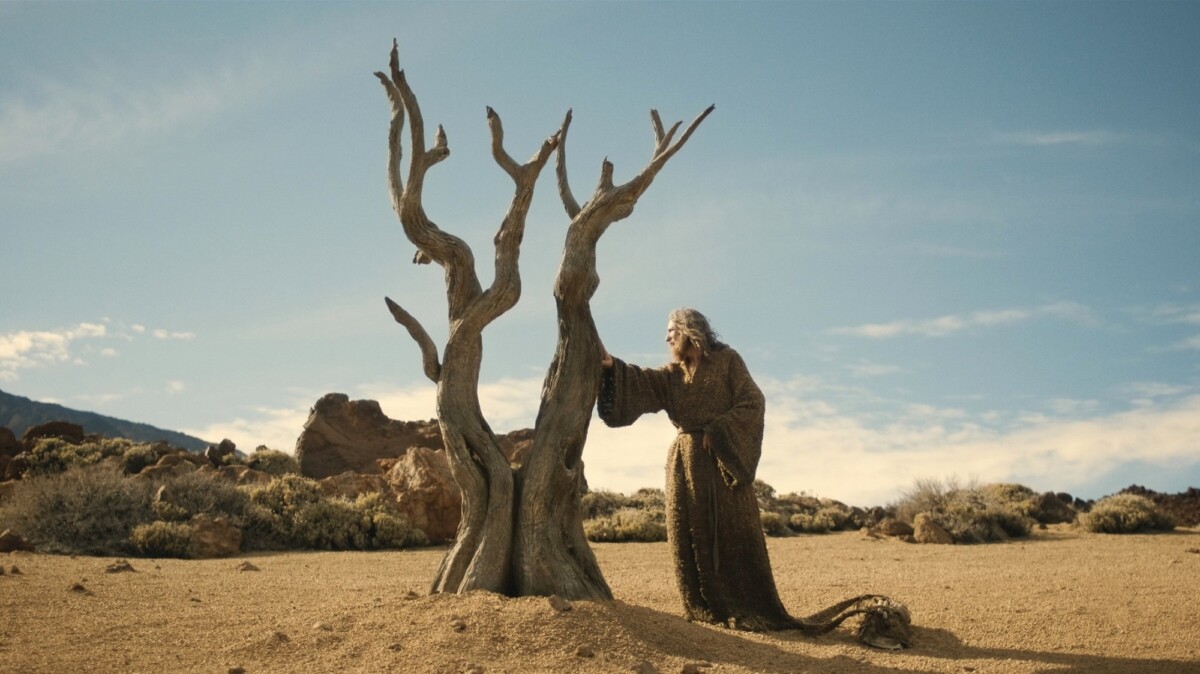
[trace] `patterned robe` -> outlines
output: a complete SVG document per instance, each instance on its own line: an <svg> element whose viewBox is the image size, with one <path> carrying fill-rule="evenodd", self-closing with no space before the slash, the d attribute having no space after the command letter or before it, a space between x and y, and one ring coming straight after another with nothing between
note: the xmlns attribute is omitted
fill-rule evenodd
<svg viewBox="0 0 1200 674"><path fill-rule="evenodd" d="M764 398L739 355L728 346L703 356L692 378L678 362L656 369L644 369L613 357L613 367L604 371L598 406L600 418L611 427L630 425L643 414L665 410L678 433L670 447L666 464L666 511L668 539L673 552L677 582L688 620L722 624L738 629L761 631L801 627L781 605L772 575L753 485L761 452L765 407ZM704 434L709 436L710 450L703 449Z"/></svg>

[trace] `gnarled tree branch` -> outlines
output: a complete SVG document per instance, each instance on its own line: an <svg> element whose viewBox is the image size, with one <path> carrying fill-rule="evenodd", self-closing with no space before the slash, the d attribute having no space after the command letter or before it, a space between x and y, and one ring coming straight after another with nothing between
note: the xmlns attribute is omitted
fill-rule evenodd
<svg viewBox="0 0 1200 674"><path fill-rule="evenodd" d="M389 298L385 296L385 301L395 320L406 328L411 336L418 345L422 353L424 374L435 384L439 382L441 373L441 367L438 356L438 351L431 338L418 320Z"/></svg>

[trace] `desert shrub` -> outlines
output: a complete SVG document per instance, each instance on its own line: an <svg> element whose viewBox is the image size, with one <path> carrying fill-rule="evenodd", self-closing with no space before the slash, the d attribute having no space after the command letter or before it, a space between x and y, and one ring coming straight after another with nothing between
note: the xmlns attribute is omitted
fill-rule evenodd
<svg viewBox="0 0 1200 674"><path fill-rule="evenodd" d="M849 513L833 507L825 507L813 513L798 513L791 516L788 521L788 525L793 531L801 533L825 533L838 530L845 524L849 517Z"/></svg>
<svg viewBox="0 0 1200 674"><path fill-rule="evenodd" d="M11 496L0 513L1 529L12 527L45 552L102 555L129 553L129 534L133 528L153 519L150 484L140 481L127 479L119 467L109 464L76 465L60 473L36 475L16 482Z"/></svg>
<svg viewBox="0 0 1200 674"><path fill-rule="evenodd" d="M590 491L582 495L580 502L582 519L587 520L611 516L620 509L631 507L630 498L620 493L604 490Z"/></svg>
<svg viewBox="0 0 1200 674"><path fill-rule="evenodd" d="M170 476L161 482L162 499L154 504L156 512L162 511L161 519L182 521L198 514L206 514L216 517L222 517L239 526L244 522L246 509L250 501L249 494L215 472L193 471Z"/></svg>
<svg viewBox="0 0 1200 674"><path fill-rule="evenodd" d="M1106 497L1097 502L1088 513L1079 515L1080 524L1089 531L1097 533L1133 533L1151 530L1172 530L1175 526L1175 520L1145 496L1125 493Z"/></svg>
<svg viewBox="0 0 1200 674"><path fill-rule="evenodd" d="M192 528L186 524L179 522L154 521L134 527L130 535L130 542L140 555L155 557L168 557L185 558L190 556L192 547Z"/></svg>
<svg viewBox="0 0 1200 674"><path fill-rule="evenodd" d="M377 493L365 494L352 501L341 497L325 497L320 491L316 481L293 474L287 474L266 485L252 489L249 494L249 506L245 511L244 534L251 538L247 546L251 548L270 547L332 549L366 549L393 548L427 543L425 533L414 527L385 499Z"/></svg>
<svg viewBox="0 0 1200 674"><path fill-rule="evenodd" d="M163 445L139 443L129 445L121 455L121 462L124 472L131 475L139 473L145 468L154 464L170 449Z"/></svg>
<svg viewBox="0 0 1200 674"><path fill-rule="evenodd" d="M945 481L923 479L916 481L912 489L904 492L899 502L894 505L897 518L911 524L917 513L926 513L931 520L947 531L955 543L979 543L1004 540L1028 535L1034 521L1028 514L1030 500L1034 495L1032 491L1020 485L1004 484L960 487L954 479Z"/></svg>
<svg viewBox="0 0 1200 674"><path fill-rule="evenodd" d="M760 520L763 531L766 535L773 536L787 536L793 533L786 524L783 515L776 512L760 510Z"/></svg>
<svg viewBox="0 0 1200 674"><path fill-rule="evenodd" d="M281 451L260 447L245 460L245 464L250 468L268 473L275 476L281 476L287 474L300 474L298 462L293 456Z"/></svg>
<svg viewBox="0 0 1200 674"><path fill-rule="evenodd" d="M629 506L650 512L665 512L665 493L662 489L654 488L641 488L629 497Z"/></svg>
<svg viewBox="0 0 1200 674"><path fill-rule="evenodd" d="M665 521L661 515L645 510L630 508L621 508L610 515L590 519L584 522L584 531L588 540L595 542L625 542L629 541L648 542L666 541L667 537Z"/></svg>

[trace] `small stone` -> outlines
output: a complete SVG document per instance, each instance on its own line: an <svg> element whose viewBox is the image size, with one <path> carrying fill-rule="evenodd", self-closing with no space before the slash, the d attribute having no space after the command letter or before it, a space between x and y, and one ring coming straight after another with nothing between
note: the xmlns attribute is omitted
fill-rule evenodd
<svg viewBox="0 0 1200 674"><path fill-rule="evenodd" d="M251 571L260 571L260 569L249 561L244 561L238 565L237 570L244 572Z"/></svg>
<svg viewBox="0 0 1200 674"><path fill-rule="evenodd" d="M659 674L659 670L651 663L647 661L642 661L633 666L632 671L636 674Z"/></svg>
<svg viewBox="0 0 1200 674"><path fill-rule="evenodd" d="M707 662L702 662L698 663L688 663L684 665L681 670L681 674L703 674L703 669L713 666L712 664Z"/></svg>
<svg viewBox="0 0 1200 674"><path fill-rule="evenodd" d="M451 628L456 632L464 632L467 628L467 624L464 620L460 619L453 619L450 624Z"/></svg>
<svg viewBox="0 0 1200 674"><path fill-rule="evenodd" d="M399 642L393 642L387 646L388 650L396 652L403 650L403 645Z"/></svg>
<svg viewBox="0 0 1200 674"><path fill-rule="evenodd" d="M245 674L246 671L244 667L238 666L234 666L236 667L231 667L227 670L227 674Z"/></svg>
<svg viewBox="0 0 1200 674"><path fill-rule="evenodd" d="M1185 552L1193 554L1200 554L1200 548L1198 548L1192 547L1194 548L1189 548L1185 550Z"/></svg>
<svg viewBox="0 0 1200 674"><path fill-rule="evenodd" d="M572 605L570 602L555 594L550 596L548 599L549 605L555 610L561 612L571 611Z"/></svg>
<svg viewBox="0 0 1200 674"><path fill-rule="evenodd" d="M575 655L578 657L587 658L591 658L595 657L595 651L591 647L584 645L579 645L575 651Z"/></svg>
<svg viewBox="0 0 1200 674"><path fill-rule="evenodd" d="M21 575L24 573L16 565L12 565L9 571L10 575Z"/></svg>
<svg viewBox="0 0 1200 674"><path fill-rule="evenodd" d="M109 565L105 568L106 573L136 572L132 565L126 560L119 560L116 562Z"/></svg>
<svg viewBox="0 0 1200 674"><path fill-rule="evenodd" d="M284 633L280 631L272 631L268 636L269 641L277 642L281 643L290 641L290 638Z"/></svg>
<svg viewBox="0 0 1200 674"><path fill-rule="evenodd" d="M325 631L333 631L333 627L329 623L323 622L317 622L312 625L312 629L316 630Z"/></svg>
<svg viewBox="0 0 1200 674"><path fill-rule="evenodd" d="M199 598L195 597L191 597L189 601L196 603L200 603L203 601Z"/></svg>
<svg viewBox="0 0 1200 674"><path fill-rule="evenodd" d="M90 594L90 592L85 586L80 583L76 582L70 586L69 591L82 594Z"/></svg>
<svg viewBox="0 0 1200 674"><path fill-rule="evenodd" d="M419 598L421 596L417 592L410 590L404 595L404 599L411 600Z"/></svg>
<svg viewBox="0 0 1200 674"><path fill-rule="evenodd" d="M483 666L475 664L472 664L467 666L464 670L464 674L484 674L485 670Z"/></svg>

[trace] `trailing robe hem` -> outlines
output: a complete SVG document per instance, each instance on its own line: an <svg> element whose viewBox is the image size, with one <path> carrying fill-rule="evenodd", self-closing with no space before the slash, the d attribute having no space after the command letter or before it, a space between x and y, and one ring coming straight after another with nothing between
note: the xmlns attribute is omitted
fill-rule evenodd
<svg viewBox="0 0 1200 674"><path fill-rule="evenodd" d="M666 465L666 526L675 564L675 574L687 619L754 631L809 628L804 622L790 617L780 601L771 570L753 485L763 438L765 399L739 355L729 346L703 356L692 378L678 362L648 370L614 358L612 368L605 368L598 403L599 416L611 427L628 426L644 414L665 411L679 432L669 448ZM703 449L703 439L707 433L710 449Z"/></svg>

